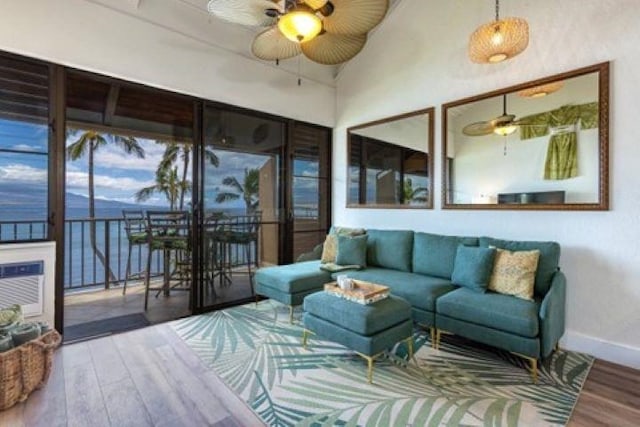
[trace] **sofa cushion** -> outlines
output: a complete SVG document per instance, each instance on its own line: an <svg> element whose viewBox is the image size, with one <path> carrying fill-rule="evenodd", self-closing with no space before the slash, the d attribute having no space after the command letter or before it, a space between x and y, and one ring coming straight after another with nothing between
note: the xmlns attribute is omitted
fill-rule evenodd
<svg viewBox="0 0 640 427"><path fill-rule="evenodd" d="M320 269L321 262L318 260L279 266L267 267L259 269L255 275L256 282L279 291L287 293L296 293L321 287L326 283L331 282L331 274Z"/></svg>
<svg viewBox="0 0 640 427"><path fill-rule="evenodd" d="M364 270L344 273L347 277L366 281L384 285L389 287L392 294L406 300L413 306L420 309L428 311L435 312L435 302L437 298L446 293L456 289L449 280L394 270L377 268L368 268Z"/></svg>
<svg viewBox="0 0 640 427"><path fill-rule="evenodd" d="M468 247L461 244L457 249L454 267L451 280L453 284L465 287L475 291L484 293L488 287L494 265L494 261L496 254L496 249L476 247Z"/></svg>
<svg viewBox="0 0 640 427"><path fill-rule="evenodd" d="M479 293L466 288L460 288L437 299L437 313L452 318L468 322L473 324L480 325L530 338L539 336L539 322L538 317L540 301L529 301L514 297L491 292Z"/></svg>
<svg viewBox="0 0 640 427"><path fill-rule="evenodd" d="M360 228L359 229L343 227L332 227L329 234L326 237L323 247L321 259L322 263L336 263L337 245L337 235L350 236L359 236L367 233L365 230Z"/></svg>
<svg viewBox="0 0 640 427"><path fill-rule="evenodd" d="M480 246L485 247L494 246L498 248L505 249L512 251L523 251L540 250L540 255L535 282L535 294L542 296L546 294L550 287L552 277L558 269L560 253L560 246L557 242L531 241L513 241L490 238L491 237L480 237Z"/></svg>
<svg viewBox="0 0 640 427"><path fill-rule="evenodd" d="M303 305L305 312L324 320L361 335L370 336L388 329L393 326L411 319L411 306L401 298L389 297L369 305L363 305L323 292L318 292L305 297Z"/></svg>
<svg viewBox="0 0 640 427"><path fill-rule="evenodd" d="M359 236L352 236L337 235L337 254L335 263L339 265L366 267L367 263L367 243L368 237L366 234Z"/></svg>
<svg viewBox="0 0 640 427"><path fill-rule="evenodd" d="M411 268L413 243L413 231L401 230L368 230L367 261L368 265L410 272Z"/></svg>
<svg viewBox="0 0 640 427"><path fill-rule="evenodd" d="M413 272L416 273L450 279L454 268L455 256L459 245L472 246L478 246L478 239L474 237L468 237L448 236L417 232L414 236L413 259Z"/></svg>

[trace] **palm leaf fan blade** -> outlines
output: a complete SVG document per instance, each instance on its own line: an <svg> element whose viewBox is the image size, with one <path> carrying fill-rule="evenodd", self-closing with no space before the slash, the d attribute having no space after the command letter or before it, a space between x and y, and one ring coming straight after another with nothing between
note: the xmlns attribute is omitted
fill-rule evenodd
<svg viewBox="0 0 640 427"><path fill-rule="evenodd" d="M277 7L272 1L266 0L209 0L207 7L209 13L218 18L225 21L237 24L254 27L263 26L269 26L275 24L276 18L265 15L265 11Z"/></svg>
<svg viewBox="0 0 640 427"><path fill-rule="evenodd" d="M329 33L347 35L365 34L379 24L384 18L389 7L389 0L330 0L333 6L333 10L328 16L324 17L323 22L324 29Z"/></svg>
<svg viewBox="0 0 640 427"><path fill-rule="evenodd" d="M464 127L462 131L464 135L471 136L484 136L493 133L494 127L491 122L484 121L480 122L472 123Z"/></svg>
<svg viewBox="0 0 640 427"><path fill-rule="evenodd" d="M367 34L351 35L344 35L332 34L328 32L308 42L301 44L302 51L306 57L315 62L326 65L336 65L347 61L357 55L365 46L367 39Z"/></svg>
<svg viewBox="0 0 640 427"><path fill-rule="evenodd" d="M278 28L274 26L262 32L255 37L252 46L252 51L255 56L263 60L271 61L287 59L297 56L301 53L300 44L299 44L288 39L282 34Z"/></svg>

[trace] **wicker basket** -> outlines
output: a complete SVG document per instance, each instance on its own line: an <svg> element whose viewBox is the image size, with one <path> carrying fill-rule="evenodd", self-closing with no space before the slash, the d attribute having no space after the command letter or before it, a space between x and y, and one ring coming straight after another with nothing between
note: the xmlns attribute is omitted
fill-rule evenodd
<svg viewBox="0 0 640 427"><path fill-rule="evenodd" d="M48 379L52 366L54 350L60 345L61 337L57 331L51 330L40 337L4 353L0 353L0 411L7 409L19 402L26 400L30 393L44 385Z"/></svg>

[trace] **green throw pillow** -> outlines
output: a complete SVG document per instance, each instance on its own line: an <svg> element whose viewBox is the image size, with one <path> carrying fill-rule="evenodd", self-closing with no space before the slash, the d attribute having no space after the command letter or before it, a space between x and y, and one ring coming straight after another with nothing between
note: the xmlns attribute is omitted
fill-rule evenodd
<svg viewBox="0 0 640 427"><path fill-rule="evenodd" d="M355 236L351 236L337 235L337 247L336 264L341 265L357 265L363 268L366 267L367 251L367 241L368 237L367 235Z"/></svg>
<svg viewBox="0 0 640 427"><path fill-rule="evenodd" d="M484 293L487 289L493 268L496 251L494 248L471 247L460 245L457 249L452 277L451 279L453 284L471 289L478 292Z"/></svg>
<svg viewBox="0 0 640 427"><path fill-rule="evenodd" d="M0 325L17 324L22 323L23 319L23 315L22 311L21 306L16 304L6 308L0 310Z"/></svg>

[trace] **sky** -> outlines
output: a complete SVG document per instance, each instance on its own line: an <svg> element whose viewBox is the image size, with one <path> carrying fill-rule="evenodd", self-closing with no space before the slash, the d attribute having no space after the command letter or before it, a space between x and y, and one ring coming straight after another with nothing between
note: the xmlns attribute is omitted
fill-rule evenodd
<svg viewBox="0 0 640 427"><path fill-rule="evenodd" d="M47 168L47 147L48 129L46 125L12 121L0 119L0 149L18 150L24 153L0 152L0 210L7 210L20 205L25 206L29 204L29 195L33 198L46 199ZM97 199L127 203L136 203L135 193L145 187L153 185L157 166L163 155L166 146L153 140L137 138L145 154L144 160L127 154L114 144L106 144L96 151L94 178ZM270 159L268 155L242 153L230 151L216 150L220 165L217 169L210 165L206 168L205 191L205 203L207 208L245 208L242 199L221 204L215 203L215 197L219 191L230 191L221 181L228 176L235 176L241 184L245 168L260 168ZM317 180L312 178L318 176L318 163L298 160L294 164L296 204L307 205L317 204ZM66 192L86 197L88 193L88 160L84 157L75 161L68 160L66 164ZM156 206L169 206L163 194L155 194L142 204ZM67 142L67 147L78 138L72 134ZM178 167L178 174L182 176L182 163ZM191 161L187 174L192 174ZM32 200L31 203L45 202Z"/></svg>

